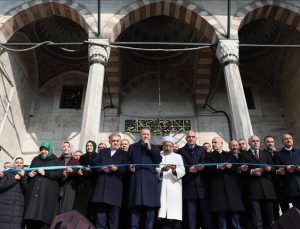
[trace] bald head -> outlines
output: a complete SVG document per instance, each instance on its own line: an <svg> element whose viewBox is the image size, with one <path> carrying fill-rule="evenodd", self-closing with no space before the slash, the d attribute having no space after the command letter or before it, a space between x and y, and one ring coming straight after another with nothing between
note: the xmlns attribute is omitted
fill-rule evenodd
<svg viewBox="0 0 300 229"><path fill-rule="evenodd" d="M223 139L220 137L214 137L212 140L212 147L214 151L216 151L221 152L223 147Z"/></svg>
<svg viewBox="0 0 300 229"><path fill-rule="evenodd" d="M187 132L186 136L186 140L189 145L194 145L196 144L197 136L195 131L191 130Z"/></svg>
<svg viewBox="0 0 300 229"><path fill-rule="evenodd" d="M254 135L250 137L248 141L249 145L252 150L259 150L260 148L260 140L258 136Z"/></svg>
<svg viewBox="0 0 300 229"><path fill-rule="evenodd" d="M282 138L282 142L283 146L287 149L291 149L293 146L293 137L289 134L287 133L283 135Z"/></svg>

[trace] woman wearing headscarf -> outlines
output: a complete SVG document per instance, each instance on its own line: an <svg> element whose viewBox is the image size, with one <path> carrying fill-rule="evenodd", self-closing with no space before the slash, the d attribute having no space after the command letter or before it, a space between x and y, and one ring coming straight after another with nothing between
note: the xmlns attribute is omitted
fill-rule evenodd
<svg viewBox="0 0 300 229"><path fill-rule="evenodd" d="M28 173L29 184L28 191L26 197L26 203L24 219L27 227L25 228L30 229L49 228L50 225L54 217L56 208L58 203L59 189L59 181L62 176L62 170L44 170L43 167L54 166L59 166L59 161L57 157L53 154L53 145L48 141L46 141L41 144L40 149L40 154L33 159L29 168L42 167L37 170L32 171Z"/></svg>
<svg viewBox="0 0 300 229"><path fill-rule="evenodd" d="M78 175L77 173L77 169L73 169L69 167L67 167L63 172L63 176L60 183L60 194L59 199L58 214L59 214L70 211L73 209L78 181L77 180ZM73 152L72 148L73 148L71 143L67 141L66 140L63 144L62 149L62 154L59 159L60 161L60 165L63 166L68 166L77 165L79 164L79 160L75 159L72 154Z"/></svg>
<svg viewBox="0 0 300 229"><path fill-rule="evenodd" d="M24 171L21 171L24 167L24 162L22 157L16 157L14 164L14 169L20 169L19 172L6 171L3 176L0 180L0 229L23 229L24 227L23 221L24 205L24 196L27 189L27 179Z"/></svg>
<svg viewBox="0 0 300 229"><path fill-rule="evenodd" d="M75 201L74 205L74 209L78 211L89 218L90 220L94 220L94 215L96 211L96 206L91 203L91 199L92 193L94 186L94 174L93 174L91 169L89 168L78 169L79 179L79 183L78 187ZM91 140L89 140L86 144L86 153L80 157L80 165L82 165L86 167L88 167L93 164L92 163L96 157L97 153L96 152L97 146L95 142Z"/></svg>

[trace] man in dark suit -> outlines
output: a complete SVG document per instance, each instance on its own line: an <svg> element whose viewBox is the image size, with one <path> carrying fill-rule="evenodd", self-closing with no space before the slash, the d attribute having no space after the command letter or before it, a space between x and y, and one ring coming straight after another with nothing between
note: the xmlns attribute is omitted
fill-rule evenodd
<svg viewBox="0 0 300 229"><path fill-rule="evenodd" d="M214 137L212 141L213 152L206 155L206 163L215 163L218 165L206 167L206 171L208 175L208 188L209 192L208 194L209 204L210 210L216 214L219 228L222 229L227 229L227 220L226 214L230 217L231 224L233 229L241 229L239 218L239 212L244 211L244 207L241 195L240 187L238 182L237 175L237 170L239 166L231 163L234 163L236 160L236 156L232 153L223 151L223 139L219 137ZM238 146L237 142L232 141L231 144L236 144Z"/></svg>
<svg viewBox="0 0 300 229"><path fill-rule="evenodd" d="M152 229L154 224L155 216L155 211L160 205L160 192L156 168L156 165L160 164L162 159L160 152L158 147L150 143L151 133L149 129L143 128L140 132L140 141L131 145L130 145L128 153L130 163L134 166L130 166L130 170L131 174L130 176L129 199L129 206L131 213L131 228L138 229L140 225L140 218L144 218L146 221L141 223L145 225L147 229ZM135 166L133 165L138 164Z"/></svg>
<svg viewBox="0 0 300 229"><path fill-rule="evenodd" d="M289 205L284 196L283 185L281 179L274 173L272 176L275 189L277 196L278 201L274 201L274 217L276 221L279 217L279 204L281 209L281 210L283 213L287 211L289 209ZM265 146L264 151L268 153L272 156L273 163L276 164L276 159L277 153L275 147L274 138L271 136L269 135L264 137L264 144Z"/></svg>
<svg viewBox="0 0 300 229"><path fill-rule="evenodd" d="M94 165L106 166L95 170L96 177L95 178L96 183L95 188L93 193L92 202L97 203L97 224L96 222L97 229L107 228L114 229L119 229L119 214L120 208L122 204L122 190L123 192L122 174L126 171L126 167L117 165L128 163L127 158L127 154L123 151L119 149L120 145L121 135L114 133L109 136L110 148L101 149L101 153L98 154L93 162L93 166Z"/></svg>
<svg viewBox="0 0 300 229"><path fill-rule="evenodd" d="M300 165L299 167L300 161L300 151L294 148L293 147L293 137L289 134L284 134L282 138L283 147L277 154L276 160L278 164L283 165L287 165L277 170L277 174L283 175L282 178L284 190L285 195L292 204L300 210ZM285 168L285 174L281 172Z"/></svg>
<svg viewBox="0 0 300 229"><path fill-rule="evenodd" d="M256 135L249 137L249 143L250 149L246 152L242 154L243 162L250 163L248 173L247 179L245 183L246 196L248 204L250 216L249 219L249 227L255 229L261 229L270 228L272 223L274 219L273 202L276 198L276 196L271 174L273 169L269 166L273 164L272 158L270 154L260 149L260 140ZM261 166L258 164L263 164Z"/></svg>
<svg viewBox="0 0 300 229"><path fill-rule="evenodd" d="M206 186L205 178L203 174L204 166L202 166L206 152L205 148L196 144L197 137L195 131L191 130L187 132L186 138L187 144L182 148L178 149L178 153L182 156L186 170L186 174L183 178L183 200L184 218L184 222L185 228L192 229L200 228L197 224L197 218L202 215L203 228L208 229L212 228L211 223L211 218L209 210L207 201Z"/></svg>
<svg viewBox="0 0 300 229"><path fill-rule="evenodd" d="M232 163L238 163L237 174L234 174L238 177L236 177L241 194L243 204L246 210L247 206L246 205L247 202L245 196L246 195L242 195L245 191L245 176L247 176L247 172L249 168L246 164L241 164L243 161L242 157L242 153L240 150L240 145L238 141L233 139L229 142L229 146L230 152L233 156L232 159ZM243 212L239 212L240 219L240 223L242 228L246 228L248 215L247 217L246 211L241 211ZM244 153L246 152L245 150Z"/></svg>

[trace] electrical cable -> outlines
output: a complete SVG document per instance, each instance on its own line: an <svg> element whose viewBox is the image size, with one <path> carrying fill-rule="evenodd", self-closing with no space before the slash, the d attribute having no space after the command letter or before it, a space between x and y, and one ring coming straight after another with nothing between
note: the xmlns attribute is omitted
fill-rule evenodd
<svg viewBox="0 0 300 229"><path fill-rule="evenodd" d="M32 50L37 48L41 46L46 44L50 44L54 42L51 41L46 41L39 43L29 48L21 49L17 49L9 48L2 44L0 44L0 47L4 49L9 51L20 52L24 52Z"/></svg>

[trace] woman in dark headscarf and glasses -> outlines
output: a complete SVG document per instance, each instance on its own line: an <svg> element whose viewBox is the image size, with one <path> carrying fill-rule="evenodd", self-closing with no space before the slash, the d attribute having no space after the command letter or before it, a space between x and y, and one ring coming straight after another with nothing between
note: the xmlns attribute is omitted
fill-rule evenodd
<svg viewBox="0 0 300 229"><path fill-rule="evenodd" d="M94 176L91 169L89 168L78 169L79 179L79 184L74 205L74 209L78 211L87 217L91 220L95 219L94 218L94 215L96 211L96 207L91 203L91 197L94 186ZM91 165L97 154L96 152L97 146L95 142L91 140L89 140L86 144L86 153L80 157L80 165L82 165L88 167Z"/></svg>

